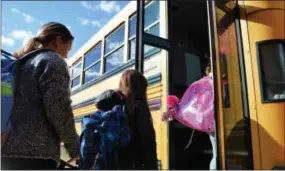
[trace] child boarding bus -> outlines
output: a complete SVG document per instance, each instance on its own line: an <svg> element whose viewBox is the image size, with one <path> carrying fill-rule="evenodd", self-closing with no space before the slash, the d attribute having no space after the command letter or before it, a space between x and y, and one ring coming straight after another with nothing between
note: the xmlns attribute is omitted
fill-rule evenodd
<svg viewBox="0 0 285 171"><path fill-rule="evenodd" d="M208 169L213 153L208 134L196 131L191 144L189 148L185 148L189 140L192 130L175 121L164 123L161 118L163 113L167 110L166 101L167 95L175 95L180 98L188 87L195 81L203 77L207 66L211 65L214 84L216 128L217 160L217 169L277 169L285 166L285 130L284 126L285 120L285 50L284 45L285 31L285 1L227 1L165 0L163 1L132 1L115 16L75 53L68 61L70 67L73 108L78 132L80 134L80 122L83 116L94 113L96 109L93 103L95 98L106 89L118 89L121 74L126 70L135 67L136 56L143 56L143 72L148 81L147 97L156 133L157 157L160 169L181 169L185 170ZM136 40L137 36L142 43L143 52L136 54ZM137 21L143 29L143 34L136 32ZM144 5L144 10L137 11L137 7ZM137 18L138 13L144 16Z"/></svg>

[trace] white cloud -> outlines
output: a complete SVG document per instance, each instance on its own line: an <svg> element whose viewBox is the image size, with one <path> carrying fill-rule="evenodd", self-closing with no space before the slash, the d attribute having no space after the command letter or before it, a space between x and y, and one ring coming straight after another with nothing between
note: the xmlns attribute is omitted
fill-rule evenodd
<svg viewBox="0 0 285 171"><path fill-rule="evenodd" d="M120 6L118 5L117 5L116 1L101 1L99 5L100 9L108 13L117 12L121 11L120 10Z"/></svg>
<svg viewBox="0 0 285 171"><path fill-rule="evenodd" d="M16 39L24 39L32 36L32 32L31 31L21 30L13 30L10 34L10 36Z"/></svg>
<svg viewBox="0 0 285 171"><path fill-rule="evenodd" d="M91 5L85 1L81 1L81 5L85 8L89 10L93 10L94 11L98 9L98 6L94 5Z"/></svg>
<svg viewBox="0 0 285 171"><path fill-rule="evenodd" d="M96 27L101 27L101 25L100 21L94 20L93 21L92 19L91 24Z"/></svg>
<svg viewBox="0 0 285 171"><path fill-rule="evenodd" d="M90 21L89 19L86 19L79 17L76 19L83 25L87 25L91 22Z"/></svg>
<svg viewBox="0 0 285 171"><path fill-rule="evenodd" d="M111 66L116 66L122 64L123 62L123 48L121 48L121 49L117 51L112 54L112 57L108 57L106 62L109 64L113 65Z"/></svg>
<svg viewBox="0 0 285 171"><path fill-rule="evenodd" d="M45 22L41 20L39 22L40 25L44 25Z"/></svg>
<svg viewBox="0 0 285 171"><path fill-rule="evenodd" d="M20 13L20 11L16 8L12 8L11 11L16 13Z"/></svg>
<svg viewBox="0 0 285 171"><path fill-rule="evenodd" d="M15 42L14 39L8 37L2 36L1 35L2 43L2 44L10 47L14 45Z"/></svg>
<svg viewBox="0 0 285 171"><path fill-rule="evenodd" d="M16 8L12 8L11 11L15 13L17 13L23 16L25 21L27 22L25 23L30 23L35 21L36 19L32 16L26 13L20 11Z"/></svg>
<svg viewBox="0 0 285 171"><path fill-rule="evenodd" d="M135 41L131 41L131 58L133 59L135 57L136 53L135 51L136 47L135 44L136 46ZM144 47L146 47L145 45Z"/></svg>
<svg viewBox="0 0 285 171"><path fill-rule="evenodd" d="M114 42L110 42L108 45L108 49L112 50L117 47L121 44L123 43L121 43L117 41L118 42L114 41Z"/></svg>
<svg viewBox="0 0 285 171"><path fill-rule="evenodd" d="M72 27L68 25L66 26L71 32L71 29Z"/></svg>
<svg viewBox="0 0 285 171"><path fill-rule="evenodd" d="M92 5L89 3L85 1L81 1L81 5L85 8L89 10L95 11L99 9L105 12L110 13L115 12L119 12L121 7L115 2L117 1L101 1L99 5Z"/></svg>
<svg viewBox="0 0 285 171"><path fill-rule="evenodd" d="M23 45L33 36L33 33L29 30L30 31L24 30L14 30L8 35L11 37L16 40L21 40Z"/></svg>
<svg viewBox="0 0 285 171"><path fill-rule="evenodd" d="M74 79L74 77L79 75L77 74L81 72L81 68L80 65L77 66L72 69L72 76Z"/></svg>
<svg viewBox="0 0 285 171"><path fill-rule="evenodd" d="M96 77L100 76L100 72L93 71L91 70L86 70L88 71L84 73L89 77Z"/></svg>
<svg viewBox="0 0 285 171"><path fill-rule="evenodd" d="M79 17L77 19L83 26L90 25L94 26L95 27L99 27L97 28L101 27L101 25L100 21L83 18Z"/></svg>
<svg viewBox="0 0 285 171"><path fill-rule="evenodd" d="M13 30L7 37L3 36L1 37L2 41L2 43L3 45L12 47L15 43L15 41L22 41L22 45L24 45L33 35L33 34L30 30L26 31L28 30Z"/></svg>
<svg viewBox="0 0 285 171"><path fill-rule="evenodd" d="M26 22L29 23L33 22L35 20L33 16L32 18L32 16L25 13L22 13L23 17L24 17Z"/></svg>

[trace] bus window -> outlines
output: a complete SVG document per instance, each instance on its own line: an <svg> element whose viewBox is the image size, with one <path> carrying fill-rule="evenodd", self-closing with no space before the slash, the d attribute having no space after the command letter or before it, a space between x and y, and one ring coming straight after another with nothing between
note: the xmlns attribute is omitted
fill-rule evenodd
<svg viewBox="0 0 285 171"><path fill-rule="evenodd" d="M159 36L159 28L160 30L159 23L160 15L159 4L160 6L159 1L151 1L153 2L149 2L149 4L146 4L145 11L145 17L144 26L145 32L158 36Z"/></svg>
<svg viewBox="0 0 285 171"><path fill-rule="evenodd" d="M135 14L134 16L130 18L129 23L129 40L128 38L129 42L129 59L135 59L135 47L136 41L135 37L136 33L136 24L137 18Z"/></svg>
<svg viewBox="0 0 285 171"><path fill-rule="evenodd" d="M83 83L84 84L93 80L99 77L100 76L101 62L101 43L99 44L89 52L85 55L84 60Z"/></svg>
<svg viewBox="0 0 285 171"><path fill-rule="evenodd" d="M259 73L261 80L260 80L263 102L285 101L285 56L284 52L285 48L285 40L283 41L277 41L271 40L268 42L260 43L258 44L259 56L258 54L259 60Z"/></svg>
<svg viewBox="0 0 285 171"><path fill-rule="evenodd" d="M146 33L151 34L156 36L160 36L160 18L159 1L150 1L152 2L147 3L145 9L145 16L144 29ZM134 59L135 57L135 52L136 40L135 36L136 32L136 28L137 16L135 15L130 18L129 25L129 59ZM159 51L159 49L151 46L145 45L144 48L145 57L149 56L149 54L151 54L155 51Z"/></svg>
<svg viewBox="0 0 285 171"><path fill-rule="evenodd" d="M75 64L72 68L71 75L71 88L73 89L79 86L80 86L81 78L81 68L82 62L81 60Z"/></svg>
<svg viewBox="0 0 285 171"><path fill-rule="evenodd" d="M105 43L105 52L104 56L105 62L105 72L108 72L122 64L123 64L124 58L124 47L125 29L125 25L123 25L121 26L107 37Z"/></svg>

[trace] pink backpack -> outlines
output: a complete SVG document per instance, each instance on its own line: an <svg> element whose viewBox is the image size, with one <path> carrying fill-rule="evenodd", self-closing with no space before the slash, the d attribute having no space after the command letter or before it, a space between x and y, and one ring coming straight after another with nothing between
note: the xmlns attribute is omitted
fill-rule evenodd
<svg viewBox="0 0 285 171"><path fill-rule="evenodd" d="M214 107L214 96L213 92L212 79L210 76L207 76L193 83L187 90L184 94L180 101L176 96L171 95L167 97L167 104L169 108L172 108L163 115L163 120L171 119L175 119L184 125L193 129L207 133L211 133L215 131Z"/></svg>

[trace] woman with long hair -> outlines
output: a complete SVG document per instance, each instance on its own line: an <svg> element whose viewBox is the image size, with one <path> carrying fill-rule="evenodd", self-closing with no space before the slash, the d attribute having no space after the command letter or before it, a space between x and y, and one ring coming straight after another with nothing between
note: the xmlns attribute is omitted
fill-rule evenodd
<svg viewBox="0 0 285 171"><path fill-rule="evenodd" d="M139 72L135 70L127 70L122 74L120 82L120 90L126 97L126 101L131 130L131 146L134 147L129 150L122 152L121 159L122 160L121 167L123 169L151 170L157 169L157 161L156 146L155 133L152 121L151 116L150 110L148 106L146 94L147 88L147 81L145 77Z"/></svg>
<svg viewBox="0 0 285 171"><path fill-rule="evenodd" d="M74 38L66 26L55 22L51 22L42 26L37 35L29 40L25 46L13 55L18 59L16 66L14 80L15 85L14 102L10 119L13 127L2 149L1 159L2 169L23 170L48 170L55 169L60 160L60 145L63 143L73 162L79 155L79 139L76 132L74 118L71 106L70 93L70 78L67 64L64 59L71 49L72 43Z"/></svg>

